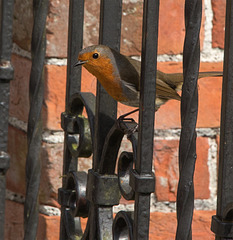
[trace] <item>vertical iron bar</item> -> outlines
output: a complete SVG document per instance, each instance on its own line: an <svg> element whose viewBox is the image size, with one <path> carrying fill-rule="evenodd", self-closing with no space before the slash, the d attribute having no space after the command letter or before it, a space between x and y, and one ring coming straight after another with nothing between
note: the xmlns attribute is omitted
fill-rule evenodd
<svg viewBox="0 0 233 240"><path fill-rule="evenodd" d="M26 240L31 240L36 239L38 220L38 195L39 191L41 166L40 161L41 138L42 134L42 124L41 111L43 102L44 90L44 63L46 48L46 35L45 30L49 1L47 0L34 0L33 2L34 20L31 45L32 59L32 63L29 88L30 104L30 108L28 122L27 141L28 139L28 150L26 162L26 196L24 210L24 229L25 233L24 238Z"/></svg>
<svg viewBox="0 0 233 240"><path fill-rule="evenodd" d="M13 11L14 1L12 0L4 0L2 1L1 12L1 27L0 46L0 54L1 60L10 61L11 57L12 43L12 31L13 15Z"/></svg>
<svg viewBox="0 0 233 240"><path fill-rule="evenodd" d="M225 36L224 61L224 70L222 88L222 101L221 114L220 147L218 177L217 205L217 217L223 222L233 222L233 184L232 186L233 178L233 163L232 159L233 153L233 127L232 129L233 121L233 59L233 4L231 0L228 0L226 4L226 13ZM233 238L221 237L216 235L216 240L232 239ZM224 232L227 234L228 230Z"/></svg>
<svg viewBox="0 0 233 240"><path fill-rule="evenodd" d="M96 114L95 131L94 156L93 167L96 171L99 165L102 149L104 144L105 138L107 134L113 125L117 116L117 105L116 101L111 98L104 89L99 82L97 82L96 103ZM99 43L106 45L116 50L120 50L120 45L121 23L121 16L122 0L115 0L111 1L101 0L100 13L100 24L99 39Z"/></svg>
<svg viewBox="0 0 233 240"><path fill-rule="evenodd" d="M67 68L66 99L66 108L68 107L70 96L75 93L79 92L81 89L81 67L73 67L75 62L76 62L78 57L78 53L81 51L83 43L83 32L84 10L84 0L70 0L69 5L69 15L68 38L68 51Z"/></svg>
<svg viewBox="0 0 233 240"><path fill-rule="evenodd" d="M200 60L200 43L199 36L201 23L202 9L202 0L185 0L185 25L186 31L183 55L183 67L184 81L182 90L181 113L181 133L179 151L179 170L180 175L179 180L177 198L177 218L178 222L177 227L176 240L192 240L192 232L191 228L194 204L194 194L193 177L196 159L196 130L195 132L198 108L198 96L197 83Z"/></svg>
<svg viewBox="0 0 233 240"><path fill-rule="evenodd" d="M5 208L5 187L6 189L5 176L6 172L9 167L9 161L10 163L9 155L6 153L7 149L8 127L8 117L9 103L10 85L9 81L13 79L13 69L11 63L12 38L13 9L14 0L2 0L1 10L0 47L0 109L0 114L1 118L0 123L0 239L4 239L4 230Z"/></svg>
<svg viewBox="0 0 233 240"><path fill-rule="evenodd" d="M69 105L70 97L75 93L81 91L81 67L74 68L73 66L78 57L78 53L81 51L83 42L83 32L84 10L84 0L69 0L69 16L68 39L68 50L67 71L66 94L66 112ZM63 164L63 176L67 175L68 172L72 170L75 171L77 170L77 163L76 159L73 159L67 145L67 133L65 133L64 143ZM68 239L68 237L65 226L67 225L65 216L66 208L65 206L61 206L60 234L60 239L63 240ZM62 180L62 187L65 188L67 178L64 177Z"/></svg>
<svg viewBox="0 0 233 240"><path fill-rule="evenodd" d="M154 130L155 106L156 84L157 58L158 29L159 7L159 0L144 0L143 17L143 25L142 48L141 78L140 83L140 91L139 130L139 137L137 155L137 159L135 165L135 169L138 175L141 176L152 175L153 144ZM135 201L134 224L133 235L135 239L148 239L149 237L150 202L150 193L142 193L135 189ZM154 183L152 179L152 187Z"/></svg>
<svg viewBox="0 0 233 240"><path fill-rule="evenodd" d="M96 102L95 127L95 137L93 157L93 167L94 171L98 171L99 165L101 158L102 151L105 139L109 131L114 124L117 116L117 105L116 101L111 98L99 83L97 83ZM115 0L109 1L105 0L101 0L100 13L100 22L99 43L106 45L117 50L121 49L120 48L121 24L122 6L122 0ZM112 206L105 207L101 207L92 202L90 208L90 216L88 220L90 223L90 239L112 239Z"/></svg>

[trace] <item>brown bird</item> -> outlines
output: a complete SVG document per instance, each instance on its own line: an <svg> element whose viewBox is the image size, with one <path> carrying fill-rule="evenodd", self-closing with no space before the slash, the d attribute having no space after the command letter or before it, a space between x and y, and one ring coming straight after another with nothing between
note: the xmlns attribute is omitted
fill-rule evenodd
<svg viewBox="0 0 233 240"><path fill-rule="evenodd" d="M94 75L112 98L126 105L134 107L138 107L139 105L140 80L141 62L121 54L115 50L103 45L93 45L95 46L90 46L84 49L79 53L78 60L74 66L83 65L90 73ZM163 104L169 100L172 99L180 100L181 98L177 91L181 90L183 82L183 73L176 73L168 74L157 70L156 87L156 111ZM213 77L222 76L222 72L199 72L199 78L208 77Z"/></svg>

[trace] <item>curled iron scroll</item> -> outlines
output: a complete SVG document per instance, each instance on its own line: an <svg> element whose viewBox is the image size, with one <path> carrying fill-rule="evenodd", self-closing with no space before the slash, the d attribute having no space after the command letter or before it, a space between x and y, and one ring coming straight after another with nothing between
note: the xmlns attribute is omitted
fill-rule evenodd
<svg viewBox="0 0 233 240"><path fill-rule="evenodd" d="M90 93L76 93L71 96L70 104L69 104L67 112L62 114L62 127L67 133L67 145L73 157L90 157L92 153L92 147L94 132L94 118L95 100L95 96ZM88 119L82 115L84 108L84 106L87 114Z"/></svg>
<svg viewBox="0 0 233 240"><path fill-rule="evenodd" d="M129 183L130 181L130 173L133 169L137 154L137 146L138 132L134 130L137 129L137 123L132 119L125 119L120 117L110 131L105 141L100 164L100 173L105 174L114 174L115 169L119 150L124 135L127 135L128 140L131 142L132 146L133 152L122 152L119 158L118 163L118 183L121 194L126 200L133 200L135 194ZM112 229L113 233L113 239L132 239L133 221L131 217L128 212L120 211L116 216L114 220Z"/></svg>
<svg viewBox="0 0 233 240"><path fill-rule="evenodd" d="M92 153L92 147L94 132L94 124L95 96L90 93L83 93L79 92L72 95L66 112L62 114L62 127L65 132L66 136L66 143L69 150L71 154L74 158L81 157L89 157ZM88 216L89 203L86 197L87 173L78 171L70 171L66 177L66 182L65 189L59 189L59 201L62 206L66 206L66 209L64 213L64 223L67 234L69 237L69 239L76 239L77 236L80 237L83 235L80 221L80 217L84 218ZM83 116L84 108L88 117Z"/></svg>
<svg viewBox="0 0 233 240"><path fill-rule="evenodd" d="M119 150L123 138L125 134L132 145L133 152L122 152L118 161L118 183L122 196L127 200L134 200L134 192L129 184L130 174L133 168L137 153L137 142L138 132L133 130L137 128L137 124L134 120L130 119L119 118L111 129L106 137L99 168L99 174L105 174L110 175L115 173L116 164ZM92 153L92 148L94 141L94 124L95 96L90 93L75 93L70 99L70 103L66 112L62 114L62 126L67 135L67 145L73 157L89 157ZM87 217L89 209L88 208L89 203L86 197L87 174L83 172L69 172L67 176L67 182L65 190L67 197L66 204L67 208L66 215L67 222L65 224L71 238L74 236L81 236L82 232L79 217ZM128 235L132 233L133 221L127 213L120 211L114 221L113 228L113 233L121 231L126 231ZM126 223L121 230L119 227L122 221ZM88 224L87 226L84 235L88 235L89 229ZM84 108L86 109L87 118L83 116ZM68 225L69 221L73 223L69 227ZM72 222L70 219L73 217Z"/></svg>

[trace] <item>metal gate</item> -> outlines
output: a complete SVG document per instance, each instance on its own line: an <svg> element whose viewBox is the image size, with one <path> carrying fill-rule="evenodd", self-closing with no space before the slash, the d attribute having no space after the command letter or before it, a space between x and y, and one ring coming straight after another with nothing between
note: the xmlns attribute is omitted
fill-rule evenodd
<svg viewBox="0 0 233 240"><path fill-rule="evenodd" d="M81 86L81 68L73 68L79 52L82 48L83 34L84 0L70 0L66 104L65 112L61 114L63 128L65 133L62 187L59 191L59 201L61 209L60 239L148 239L149 231L150 205L150 194L154 191L155 179L152 170L153 138L154 134L156 67L159 12L159 0L144 0L143 17L141 77L140 88L139 131L129 134L129 130L138 124L132 119L117 119L117 104L98 83L96 97L92 94L80 92ZM196 133L195 129L198 109L198 95L197 82L200 59L200 46L199 35L201 23L202 7L202 0L185 0L185 25L186 31L183 55L183 68L184 80L181 105L181 132L179 152L179 170L180 174L177 197L177 228L176 239L192 239L192 232L191 228L194 204L194 195L193 178L196 156ZM38 195L40 172L40 165L39 154L42 130L41 111L43 96L43 65L46 47L45 26L49 0L33 0L34 22L32 40L32 67L30 81L30 101L31 105L28 126L28 150L26 171L27 175L27 190L25 206L25 239L35 239L38 219ZM217 215L213 216L211 229L216 235L216 239L233 239L232 221L233 193L231 182L233 182L233 162L230 158L233 154L233 130L232 126L233 118L233 38L233 4L231 0L227 0L225 47L221 125L220 152L218 183L218 192ZM1 120L0 125L1 133L0 144L1 148L0 163L0 198L0 237L4 234L4 210L5 174L9 164L9 157L7 153L7 130L9 87L9 82L13 77L13 71L10 61L12 42L12 22L13 0L2 0L0 56L1 56L0 75ZM120 50L121 20L122 1L118 0L107 1L101 0L100 30L99 43L107 45L117 50ZM119 200L121 196L128 200L134 200L135 207L134 212L119 211L113 218L112 206L119 204ZM89 157L93 152L93 166L87 173L78 171L77 167L78 157ZM123 136L128 134L134 152L123 152L117 161L118 152ZM83 234L79 220L83 217L88 217L86 228ZM83 108L88 116L83 116ZM117 164L118 174L114 173ZM74 148L75 143L78 147Z"/></svg>

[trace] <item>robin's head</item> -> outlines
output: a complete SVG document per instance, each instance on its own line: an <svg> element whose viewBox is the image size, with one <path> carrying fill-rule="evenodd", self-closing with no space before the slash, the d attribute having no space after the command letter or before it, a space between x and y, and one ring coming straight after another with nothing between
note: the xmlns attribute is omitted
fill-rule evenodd
<svg viewBox="0 0 233 240"><path fill-rule="evenodd" d="M107 71L111 69L111 73L112 71L112 61L111 63L112 55L112 49L106 46L102 45L93 45L95 46L90 46L86 48L85 48L79 53L78 60L75 64L74 66L84 65L83 66L90 72L94 75L98 77L97 75L104 70Z"/></svg>

